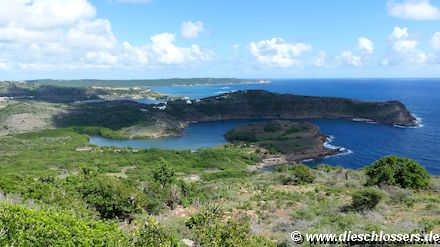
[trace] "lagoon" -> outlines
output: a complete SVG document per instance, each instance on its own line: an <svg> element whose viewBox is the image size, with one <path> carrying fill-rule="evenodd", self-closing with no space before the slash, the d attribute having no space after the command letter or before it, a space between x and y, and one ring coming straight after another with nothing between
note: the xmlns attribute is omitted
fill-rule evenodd
<svg viewBox="0 0 440 247"><path fill-rule="evenodd" d="M405 104L409 110L423 120L423 128L397 128L397 127L340 120L313 120L315 124L319 125L322 133L335 137L331 145L343 147L347 149L346 155L341 155L320 160L308 162L312 165L322 162L332 165L343 165L348 168L358 168L370 164L381 157L386 155L395 154L414 159L424 165L431 174L440 175L440 79L296 79L288 79L284 80L274 80L269 84L216 85L208 86L163 86L151 87L160 92L184 96L195 99L235 90L260 89L281 93L291 93L304 95L331 96L377 101L390 100L399 100ZM90 138L92 144L108 146L127 146L138 148L194 149L211 147L227 143L222 136L229 130L241 124L252 122L252 120L243 120L241 121L225 121L193 124L186 129L187 136L179 137L168 137L150 140L111 140L99 137Z"/></svg>
<svg viewBox="0 0 440 247"><path fill-rule="evenodd" d="M210 148L228 143L223 136L229 130L238 126L249 123L257 122L263 120L230 120L226 121L206 122L192 124L184 130L185 136L165 137L153 139L144 139L122 140L111 139L97 136L90 137L89 143L99 146L132 147L133 148L155 148L179 150L196 150L202 148Z"/></svg>

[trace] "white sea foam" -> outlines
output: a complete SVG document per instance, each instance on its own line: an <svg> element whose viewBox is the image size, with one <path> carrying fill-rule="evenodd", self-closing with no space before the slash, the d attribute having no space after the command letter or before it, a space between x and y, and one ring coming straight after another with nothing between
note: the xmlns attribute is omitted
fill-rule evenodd
<svg viewBox="0 0 440 247"><path fill-rule="evenodd" d="M370 124L376 124L378 123L370 119L359 118L355 118L351 120L355 122L360 122Z"/></svg>
<svg viewBox="0 0 440 247"><path fill-rule="evenodd" d="M420 128L424 127L423 120L423 119L419 117L415 114L410 114L416 119L415 123L415 126L405 126L397 125L393 125L394 127L403 128Z"/></svg>
<svg viewBox="0 0 440 247"><path fill-rule="evenodd" d="M219 91L215 93L218 95L221 94L225 94L230 92L228 91Z"/></svg>
<svg viewBox="0 0 440 247"><path fill-rule="evenodd" d="M340 151L340 153L333 155L326 156L325 158L334 157L332 156L348 155L353 153L353 151L351 150L340 146L332 145L331 142L333 142L335 138L334 136L330 135L326 140L323 145L327 148L329 149L338 150Z"/></svg>
<svg viewBox="0 0 440 247"><path fill-rule="evenodd" d="M302 162L310 162L314 160L312 159L306 159L304 160L300 161Z"/></svg>

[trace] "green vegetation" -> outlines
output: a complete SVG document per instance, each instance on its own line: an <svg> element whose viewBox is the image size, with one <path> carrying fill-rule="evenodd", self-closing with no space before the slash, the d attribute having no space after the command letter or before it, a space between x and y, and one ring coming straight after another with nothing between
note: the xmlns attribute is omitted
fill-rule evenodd
<svg viewBox="0 0 440 247"><path fill-rule="evenodd" d="M0 102L0 134L13 134L32 131L36 131L54 127L53 117L59 114L68 107L63 104L53 104L44 102L30 101L8 100L5 102Z"/></svg>
<svg viewBox="0 0 440 247"><path fill-rule="evenodd" d="M315 176L310 170L311 170L309 167L303 164L297 164L289 168L287 172L288 174L283 180L283 184L288 185L302 185L306 184L313 183Z"/></svg>
<svg viewBox="0 0 440 247"><path fill-rule="evenodd" d="M381 192L375 189L371 188L367 188L356 192L352 195L352 205L351 205L354 210L370 210L375 208L380 201L384 199L384 194Z"/></svg>
<svg viewBox="0 0 440 247"><path fill-rule="evenodd" d="M146 107L139 103L127 101L115 101L113 102L108 102L89 104L84 104L76 105L67 112L58 116L55 120L56 125L60 127L81 126L85 127L96 126L108 128L114 130L120 129L124 127L128 127L148 120L149 115L143 113L139 110Z"/></svg>
<svg viewBox="0 0 440 247"><path fill-rule="evenodd" d="M133 87L123 86L119 88L107 87L97 87L96 85L90 84L84 87L80 87L68 86L69 83L60 85L56 83L50 84L40 84L20 82L4 82L0 81L0 97L13 97L19 99L31 99L35 101L41 101L53 103L71 103L77 101L92 101L104 99L116 99L139 98L154 98L158 99L163 98L167 98L166 96L148 89L143 89L139 87Z"/></svg>
<svg viewBox="0 0 440 247"><path fill-rule="evenodd" d="M403 188L409 188L420 189L427 188L430 182L431 177L426 171L425 167L419 165L416 161L409 159L401 157L393 156L387 156L377 161L373 164L366 168L366 172L369 178L366 184L373 185L379 185L384 184L397 185Z"/></svg>
<svg viewBox="0 0 440 247"><path fill-rule="evenodd" d="M69 213L50 209L34 209L19 205L13 205L9 203L0 203L0 228L4 231L0 236L0 245L3 246L95 246L128 246L129 240L119 227L115 223L84 218L79 219L71 216Z"/></svg>
<svg viewBox="0 0 440 247"><path fill-rule="evenodd" d="M109 87L129 87L152 86L161 86L184 85L209 84L226 84L249 83L250 81L240 79L228 78L192 78L184 79L176 78L174 79L167 79L145 80L95 80L91 79L77 80L52 80L48 79L26 81L33 84L39 84L59 86L68 87L88 87L92 86Z"/></svg>
<svg viewBox="0 0 440 247"><path fill-rule="evenodd" d="M70 177L66 182L73 186L75 190L77 190L86 203L90 206L96 209L96 211L100 214L101 218L108 219L124 219L128 218L133 214L142 212L142 208L146 206L146 198L136 186L125 181L110 177L104 176L97 176L90 174L85 174L83 178L79 177Z"/></svg>
<svg viewBox="0 0 440 247"><path fill-rule="evenodd" d="M285 154L290 153L297 153L308 149L312 149L316 146L321 146L321 142L317 139L316 135L320 133L316 126L306 123L302 123L291 121L272 120L272 121L249 124L244 126L240 126L229 131L225 134L225 138L230 142L251 142L261 147L276 149L277 151Z"/></svg>
<svg viewBox="0 0 440 247"><path fill-rule="evenodd" d="M234 130L231 130L227 132L225 136L228 141L232 142L236 141L251 142L255 142L259 141L256 134L254 133L246 132L242 132Z"/></svg>
<svg viewBox="0 0 440 247"><path fill-rule="evenodd" d="M325 136L321 134L318 127L310 123L299 122L283 120L273 120L266 122L260 122L237 127L229 131L225 134L225 138L230 142L238 144L242 142L254 145L265 150L270 153L281 153L289 156L291 160L304 160L304 159L320 157L333 154L338 151L326 149L323 145L325 138Z"/></svg>
<svg viewBox="0 0 440 247"><path fill-rule="evenodd" d="M224 211L217 205L208 205L208 207L190 217L190 218L186 223L187 226L194 231L195 243L199 246L208 246L219 247L223 246L240 247L263 246L276 246L269 241L268 241L263 238L252 235L251 232L250 225L245 222L241 222L233 219L225 220L224 217Z"/></svg>
<svg viewBox="0 0 440 247"><path fill-rule="evenodd" d="M176 236L165 229L158 221L153 218L149 218L140 224L135 231L137 238L135 241L134 246L145 247L143 246L152 247L175 247L179 246L179 242Z"/></svg>
<svg viewBox="0 0 440 247"><path fill-rule="evenodd" d="M337 234L347 230L359 233L373 231L417 233L440 229L440 178L430 176L422 166L411 160L394 156L386 157L363 169L352 170L324 165L311 168L303 164L284 166L272 172L250 169L268 158L283 154L293 159L303 159L312 154L324 155L329 151L321 147L324 137L314 125L289 121L270 121L239 127L229 132L226 137L234 143L214 148L186 151L91 146L88 141L92 134L113 138L125 138L146 131L161 134L178 132L187 114L199 118L229 113L229 107L238 108L232 103L223 104L219 112L212 102L222 100L229 101L228 97L244 97L249 107L260 110L261 98L274 97L274 104L261 110L283 110L283 103L276 94L248 92L231 95L221 99L211 98L192 109L198 103L188 104L182 100L168 104L167 110L159 110L128 101L72 105L22 100L10 100L0 106L0 123L4 124L36 115L45 125L17 130L6 124L11 131L0 137L0 246L185 246L193 241L197 246L288 246L292 244L288 233L295 230L305 233L328 232L328 228ZM53 89L47 87L41 92L63 92L70 89ZM371 111L375 107L355 106L360 111ZM31 91L41 86L31 85ZM77 92L84 92L85 88L79 88Z"/></svg>

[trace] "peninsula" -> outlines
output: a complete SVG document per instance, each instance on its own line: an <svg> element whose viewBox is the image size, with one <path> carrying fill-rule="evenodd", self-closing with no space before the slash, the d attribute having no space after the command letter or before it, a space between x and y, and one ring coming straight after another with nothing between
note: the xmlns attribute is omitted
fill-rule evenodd
<svg viewBox="0 0 440 247"><path fill-rule="evenodd" d="M268 154L282 154L287 162L300 162L304 160L321 158L327 156L335 155L342 152L338 149L328 149L324 144L329 137L321 133L319 127L311 123L305 122L299 122L284 120L272 120L270 121L256 123L240 126L229 131L225 134L225 138L230 142L238 144L242 143L252 145L258 148Z"/></svg>
<svg viewBox="0 0 440 247"><path fill-rule="evenodd" d="M130 101L113 101L76 105L71 106L67 111L55 116L56 127L83 126L94 126L105 127L117 132L123 138L135 138L156 137L174 135L181 135L183 129L193 122L241 119L288 119L292 120L307 119L344 119L353 120L364 119L383 124L405 126L416 126L416 120L410 113L403 104L397 101L377 102L362 101L342 98L328 97L304 96L289 94L280 94L259 90L249 90L227 93L198 100L175 100L160 104L148 105Z"/></svg>

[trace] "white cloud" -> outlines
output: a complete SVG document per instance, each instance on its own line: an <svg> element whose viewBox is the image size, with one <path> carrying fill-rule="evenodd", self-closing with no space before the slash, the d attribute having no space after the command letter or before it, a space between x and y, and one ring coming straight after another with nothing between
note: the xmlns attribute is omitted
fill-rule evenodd
<svg viewBox="0 0 440 247"><path fill-rule="evenodd" d="M391 16L400 18L404 19L417 20L440 20L440 11L438 7L431 5L430 0L406 0L397 2L393 0L388 1L388 14Z"/></svg>
<svg viewBox="0 0 440 247"><path fill-rule="evenodd" d="M126 66L128 65L134 64L147 65L150 61L148 48L146 47L139 47L133 46L129 43L125 41L122 45L122 51L120 57L120 62Z"/></svg>
<svg viewBox="0 0 440 247"><path fill-rule="evenodd" d="M10 24L25 29L35 29L44 30L58 28L76 24L80 20L94 18L96 14L95 8L86 0L4 0L0 0L0 25Z"/></svg>
<svg viewBox="0 0 440 247"><path fill-rule="evenodd" d="M181 36L186 39L194 39L199 37L200 33L204 31L204 26L202 22L198 21L195 22L189 21L182 23L181 32Z"/></svg>
<svg viewBox="0 0 440 247"><path fill-rule="evenodd" d="M1 70L10 69L44 69L55 68L59 69L86 68L144 68L151 66L166 64L182 64L210 59L214 56L212 51L203 49L195 44L188 47L180 47L175 44L175 34L162 34L151 37L151 43L138 46L134 46L127 42L119 43L112 30L110 20L96 18L95 7L86 0L16 0L12 1L0 0L0 61Z"/></svg>
<svg viewBox="0 0 440 247"><path fill-rule="evenodd" d="M131 3L135 4L140 3L149 3L152 1L150 0L116 0L116 2L123 3Z"/></svg>
<svg viewBox="0 0 440 247"><path fill-rule="evenodd" d="M322 51L320 51L316 57L314 59L313 63L315 67L322 67L326 66L327 55L326 52Z"/></svg>
<svg viewBox="0 0 440 247"><path fill-rule="evenodd" d="M86 53L86 58L89 63L95 63L101 65L113 65L117 63L118 61L118 57L115 55L109 52L103 51L92 51Z"/></svg>
<svg viewBox="0 0 440 247"><path fill-rule="evenodd" d="M0 42L22 43L43 42L56 38L58 34L56 31L50 31L32 30L24 28L17 26L13 23L10 23L5 26L0 28Z"/></svg>
<svg viewBox="0 0 440 247"><path fill-rule="evenodd" d="M102 49L106 50L115 48L117 44L116 39L111 29L111 25L109 21L104 19L99 19L92 21L81 21L74 27L67 31L67 41L74 47L79 47L97 49Z"/></svg>
<svg viewBox="0 0 440 247"><path fill-rule="evenodd" d="M432 37L430 42L433 49L434 48L436 50L440 50L440 32L435 32L437 33L434 33L433 37Z"/></svg>
<svg viewBox="0 0 440 247"><path fill-rule="evenodd" d="M374 50L374 45L372 41L364 37L362 37L358 39L358 47L362 54L363 53L369 55L367 54L372 54Z"/></svg>
<svg viewBox="0 0 440 247"><path fill-rule="evenodd" d="M174 44L175 40L175 34L167 33L163 33L151 37L152 44L151 45L151 50L154 54L158 62L162 64L182 64L188 61L199 60L208 60L212 58L212 51L204 50L197 45L193 45L187 48L182 47L178 47Z"/></svg>
<svg viewBox="0 0 440 247"><path fill-rule="evenodd" d="M255 58L257 62L265 66L272 67L286 68L287 67L300 65L299 56L303 53L311 50L311 45L304 43L289 43L280 38L273 38L269 40L265 40L257 42L251 42L249 46L250 54Z"/></svg>
<svg viewBox="0 0 440 247"><path fill-rule="evenodd" d="M334 59L337 64L343 65L354 66L359 67L365 65L365 64L367 60L374 51L374 46L373 42L369 39L364 37L359 37L358 40L357 48L357 52L354 52L350 50L343 51L340 55L336 56Z"/></svg>
<svg viewBox="0 0 440 247"><path fill-rule="evenodd" d="M343 51L340 55L335 58L337 62L341 64L354 66L358 67L363 65L362 60L363 59L359 56L352 53L354 52L350 51Z"/></svg>
<svg viewBox="0 0 440 247"><path fill-rule="evenodd" d="M395 26L393 32L390 36L389 38L391 42L393 50L398 53L405 53L414 51L418 44L418 41L410 36L406 27L402 28Z"/></svg>
<svg viewBox="0 0 440 247"><path fill-rule="evenodd" d="M0 70L7 70L8 69L8 65L0 59Z"/></svg>
<svg viewBox="0 0 440 247"><path fill-rule="evenodd" d="M394 59L393 63L399 63L420 64L424 64L428 62L428 55L421 51L417 49L419 42L415 37L408 32L408 28L404 27L403 28L395 26L392 33L389 37L390 44L392 49L394 53ZM391 62L392 58L387 58L388 61Z"/></svg>

